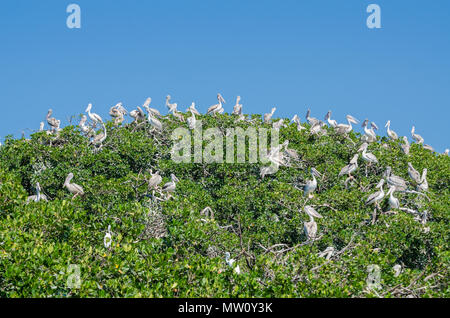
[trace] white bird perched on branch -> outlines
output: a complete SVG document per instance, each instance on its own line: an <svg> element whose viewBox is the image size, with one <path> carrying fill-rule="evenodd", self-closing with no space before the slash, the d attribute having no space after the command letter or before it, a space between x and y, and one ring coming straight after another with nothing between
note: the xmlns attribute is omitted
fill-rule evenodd
<svg viewBox="0 0 450 318"><path fill-rule="evenodd" d="M241 97L239 96L237 96L236 103L233 108L233 110L232 114L237 115L241 115L242 113L242 104L239 104L239 103L241 99Z"/></svg>
<svg viewBox="0 0 450 318"><path fill-rule="evenodd" d="M49 109L47 115L46 114L46 119L48 124L51 128L52 132L53 132L59 129L60 124L60 120L58 120L55 118L51 117L52 113L53 113L52 109Z"/></svg>
<svg viewBox="0 0 450 318"><path fill-rule="evenodd" d="M316 176L319 177L321 177L321 175L313 166L310 171L311 174L313 178L312 180L307 180L305 185L304 188L304 196L308 196L308 198L312 198L313 197L312 193L314 192L317 187L317 181Z"/></svg>
<svg viewBox="0 0 450 318"><path fill-rule="evenodd" d="M396 132L390 129L390 124L391 124L390 120L388 120L385 126L386 128L387 126L387 135L393 140L397 140L398 138L398 136Z"/></svg>
<svg viewBox="0 0 450 318"><path fill-rule="evenodd" d="M344 183L347 186L349 180L354 179L354 177L350 174L353 173L358 167L358 163L359 154L355 154L348 165L343 167L340 172L339 175L339 177L344 175L348 175L348 177Z"/></svg>
<svg viewBox="0 0 450 318"><path fill-rule="evenodd" d="M75 197L84 195L84 191L82 187L77 184L73 183L70 183L74 176L73 173L69 173L64 183L63 187L66 187L70 193L74 194L74 195L71 200L75 199Z"/></svg>
<svg viewBox="0 0 450 318"><path fill-rule="evenodd" d="M367 142L375 142L376 140L376 134L374 130L378 128L374 123L371 123L371 127L369 130L368 126L369 120L367 119L366 118L362 125L363 128L365 133L364 138Z"/></svg>
<svg viewBox="0 0 450 318"><path fill-rule="evenodd" d="M450 152L450 149L445 149L444 154L445 155L447 155L448 156Z"/></svg>
<svg viewBox="0 0 450 318"><path fill-rule="evenodd" d="M312 216L309 216L310 220L309 222L304 222L304 230L306 237L307 235L308 240L313 240L316 236L318 227L317 224Z"/></svg>
<svg viewBox="0 0 450 318"><path fill-rule="evenodd" d="M424 141L424 139L419 135L415 133L415 126L413 126L411 131L412 139L413 139L417 142L415 143L422 144Z"/></svg>
<svg viewBox="0 0 450 318"><path fill-rule="evenodd" d="M328 260L331 258L334 253L335 249L333 246L329 246L323 251L318 253L319 258L320 257L325 257L327 261Z"/></svg>
<svg viewBox="0 0 450 318"><path fill-rule="evenodd" d="M235 262L235 260L230 258L232 257L231 256L229 252L226 252L225 255L225 260L228 266L232 268L233 268L234 267L234 273L235 271L238 274L240 274L240 269L239 265L236 265L235 268L233 265Z"/></svg>
<svg viewBox="0 0 450 318"><path fill-rule="evenodd" d="M85 111L86 112L87 112L89 117L94 123L103 122L102 118L97 114L95 113L91 113L92 105L93 104L89 103Z"/></svg>
<svg viewBox="0 0 450 318"><path fill-rule="evenodd" d="M395 209L399 209L400 208L400 204L398 199L394 197L394 192L396 191L396 187L395 186L391 186L389 189L389 192L388 190L387 195L389 195L389 205L391 210Z"/></svg>
<svg viewBox="0 0 450 318"><path fill-rule="evenodd" d="M310 113L311 113L310 109L308 109L306 115L306 119L308 123L312 126L313 126L317 125L320 121L316 118L312 117L310 117Z"/></svg>
<svg viewBox="0 0 450 318"><path fill-rule="evenodd" d="M79 124L79 126L82 132L87 135L91 132L91 128L90 127L86 125L87 117L86 115L82 115Z"/></svg>
<svg viewBox="0 0 450 318"><path fill-rule="evenodd" d="M199 111L196 109L195 104L193 101L192 104L188 107L190 108L186 109L186 112L190 112L189 111L193 114L200 116L201 115Z"/></svg>
<svg viewBox="0 0 450 318"><path fill-rule="evenodd" d="M305 213L311 217L316 218L322 218L322 215L321 215L312 207L308 205L306 206L305 206L303 210L304 210Z"/></svg>
<svg viewBox="0 0 450 318"><path fill-rule="evenodd" d="M410 177L416 184L420 184L421 182L421 177L419 172L413 167L411 162L408 162L408 173Z"/></svg>
<svg viewBox="0 0 450 318"><path fill-rule="evenodd" d="M401 144L401 148L403 152L407 155L409 155L410 151L410 144L406 136L403 136L403 142L405 143Z"/></svg>
<svg viewBox="0 0 450 318"><path fill-rule="evenodd" d="M176 187L176 182L179 182L179 180L172 172L171 177L171 181L163 185L162 190L162 192L167 192L169 196L168 197L172 196L169 194L172 193L175 191Z"/></svg>
<svg viewBox="0 0 450 318"><path fill-rule="evenodd" d="M160 117L161 115L159 111L157 109L149 107L150 104L152 100L149 96L144 103L143 106L146 110L149 115L150 113L154 116L156 116Z"/></svg>
<svg viewBox="0 0 450 318"><path fill-rule="evenodd" d="M299 131L307 129L305 127L301 125L300 119L296 113L293 118L290 120L297 124L297 130Z"/></svg>
<svg viewBox="0 0 450 318"><path fill-rule="evenodd" d="M421 178L420 182L421 181L417 188L419 192L420 191L428 191L429 188L427 178L427 168L424 168L422 174Z"/></svg>
<svg viewBox="0 0 450 318"><path fill-rule="evenodd" d="M327 121L330 126L331 127L335 128L338 124L336 120L331 119L331 111L332 110L328 111L324 119Z"/></svg>
<svg viewBox="0 0 450 318"><path fill-rule="evenodd" d="M162 182L162 178L159 174L159 171L156 171L154 174L150 169L151 177L148 183L149 188L155 188Z"/></svg>
<svg viewBox="0 0 450 318"><path fill-rule="evenodd" d="M272 111L269 113L264 114L263 119L264 123L270 123L271 121L271 119L273 115L276 110L276 107L274 107L270 110Z"/></svg>
<svg viewBox="0 0 450 318"><path fill-rule="evenodd" d="M169 111L169 112L173 112L175 110L176 112L177 108L177 103L170 103L171 96L169 95L167 95L166 98L166 105Z"/></svg>
<svg viewBox="0 0 450 318"><path fill-rule="evenodd" d="M26 204L29 204L30 201L39 202L40 200L47 201L48 201L47 196L44 194L42 194L40 193L41 189L39 182L37 182L36 185L35 189L36 193L35 195L32 195L27 198Z"/></svg>
<svg viewBox="0 0 450 318"><path fill-rule="evenodd" d="M151 126L160 131L162 131L163 127L161 122L152 115L152 113L149 113L148 116L148 120Z"/></svg>
<svg viewBox="0 0 450 318"><path fill-rule="evenodd" d="M365 205L370 205L375 204L376 208L374 210L372 220L372 224L375 224L376 217L376 213L377 207L380 211L381 209L379 205L379 204L383 199L385 197L385 193L383 189L383 187L385 180L383 179L382 178L376 187L377 188L381 189L380 190L374 193L369 196L365 203Z"/></svg>
<svg viewBox="0 0 450 318"><path fill-rule="evenodd" d="M208 115L212 114L214 115L218 113L220 113L220 114L224 112L224 110L222 106L222 103L226 103L221 94L219 93L217 94L218 104L213 105L208 108L207 113Z"/></svg>
<svg viewBox="0 0 450 318"><path fill-rule="evenodd" d="M102 143L106 140L107 136L107 132L106 127L103 122L102 124L101 122L102 126L102 130L103 129L101 133L95 136L94 137L91 142L91 144L96 145L100 145L101 148Z"/></svg>
<svg viewBox="0 0 450 318"><path fill-rule="evenodd" d="M354 116L348 115L346 117L348 124L338 124L335 128L336 132L339 134L347 134L351 132L353 128L352 125L352 123L357 124L358 122L358 120L353 117Z"/></svg>
<svg viewBox="0 0 450 318"><path fill-rule="evenodd" d="M187 120L187 122L189 129L193 130L195 128L197 120L196 122L196 120L195 113L191 110L190 109L192 116L193 117L189 117Z"/></svg>
<svg viewBox="0 0 450 318"><path fill-rule="evenodd" d="M384 176L386 178L388 186L389 185L391 185L396 187L396 191L406 191L407 189L406 181L400 177L393 174L392 173L392 168L389 166L387 166L386 169Z"/></svg>
<svg viewBox="0 0 450 318"><path fill-rule="evenodd" d="M366 142L360 147L359 151L363 150L362 151L362 157L364 161L368 162L368 164L370 167L372 163L378 163L378 158L377 160L376 156L371 153L367 153L368 143ZM366 166L366 170L365 171L367 177L367 164Z"/></svg>
<svg viewBox="0 0 450 318"><path fill-rule="evenodd" d="M284 124L284 120L282 119L278 120L280 121L275 122L272 124L272 128L276 130L280 130L281 127L286 127L286 124Z"/></svg>

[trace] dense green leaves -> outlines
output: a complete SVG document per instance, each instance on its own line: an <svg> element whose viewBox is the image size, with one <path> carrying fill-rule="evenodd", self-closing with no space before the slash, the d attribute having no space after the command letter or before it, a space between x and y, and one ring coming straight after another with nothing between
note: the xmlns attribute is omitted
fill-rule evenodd
<svg viewBox="0 0 450 318"><path fill-rule="evenodd" d="M360 145L358 133L349 135L355 144L334 134L330 128L327 135L319 137L298 131L293 123L280 130L280 141L289 140L289 148L297 150L300 159L261 180L259 173L262 164L202 163L176 163L171 160L171 131L181 125L172 115L162 119L165 129L161 134L146 124L115 127L108 122L108 137L100 150L96 150L75 126L67 126L56 136L42 132L32 135L31 140L7 138L5 145L0 148L0 297L326 297L405 297L409 295L425 297L448 297L450 176L450 161L447 155L437 155L413 143L409 157L401 152L400 143L382 139L369 146L369 151L376 155L381 163L369 167L361 160L348 189L344 186L345 176L338 177L340 169L348 163ZM391 166L393 173L409 181L406 162L411 162L417 170L428 169L429 192L425 196L414 193L396 193L402 206L428 213L427 223L404 211L379 214L374 225L370 224L373 208L363 204L383 175L386 166ZM152 191L147 185L151 170L160 172L165 183L173 172L180 180L171 200L150 202ZM309 219L302 210L305 204L313 205L324 218L317 219L319 240L307 241L302 224ZM300 189L309 176L311 166L322 172L314 198L308 200ZM201 116L203 127L234 127L235 118L229 115ZM62 186L68 172L74 172L74 181L85 189L86 196L75 198ZM367 289L367 266L378 265L381 272L381 290ZM70 263L80 266L81 288L68 288ZM26 204L27 196L34 194L34 186L37 181L50 200ZM242 274L237 274L226 264L224 255L228 250L239 265ZM329 261L317 255L331 245L337 253ZM112 245L106 249L102 240L111 225ZM200 213L206 206L212 208L214 219ZM392 269L395 264L402 264L402 272L397 277ZM254 120L253 127L271 127ZM386 199L381 206L384 212L389 210ZM245 128L249 123L242 122L237 124ZM409 188L415 191L415 184L410 182Z"/></svg>

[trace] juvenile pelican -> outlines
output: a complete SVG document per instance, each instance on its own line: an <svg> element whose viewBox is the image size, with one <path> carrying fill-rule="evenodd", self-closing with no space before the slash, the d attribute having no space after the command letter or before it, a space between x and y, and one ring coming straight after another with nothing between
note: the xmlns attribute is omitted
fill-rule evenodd
<svg viewBox="0 0 450 318"><path fill-rule="evenodd" d="M308 109L306 115L306 119L308 123L312 126L313 126L317 125L320 121L316 118L312 117L310 117L311 112L310 109Z"/></svg>
<svg viewBox="0 0 450 318"><path fill-rule="evenodd" d="M224 111L223 106L222 108L222 103L226 103L221 94L219 92L217 95L218 102L220 103L210 106L207 111L207 114L211 114L215 115L217 113L223 113Z"/></svg>
<svg viewBox="0 0 450 318"><path fill-rule="evenodd" d="M336 132L340 134L347 134L351 132L353 128L352 125L352 123L356 124L359 122L353 116L349 115L346 116L346 117L348 124L339 124L334 128L336 128Z"/></svg>
<svg viewBox="0 0 450 318"><path fill-rule="evenodd" d="M148 116L148 120L152 127L156 128L157 130L161 131L163 127L162 128L162 123L151 114L153 113L149 113Z"/></svg>
<svg viewBox="0 0 450 318"><path fill-rule="evenodd" d="M292 121L297 124L297 130L300 131L306 129L305 127L301 125L300 119L297 114L295 114L291 121Z"/></svg>
<svg viewBox="0 0 450 318"><path fill-rule="evenodd" d="M413 167L411 162L408 162L408 173L411 178L416 184L420 184L421 182L421 177L419 172Z"/></svg>
<svg viewBox="0 0 450 318"><path fill-rule="evenodd" d="M272 129L279 130L280 130L281 127L286 127L286 124L284 124L284 121L285 120L281 119L278 121L273 123L272 127L274 128Z"/></svg>
<svg viewBox="0 0 450 318"><path fill-rule="evenodd" d="M270 113L268 113L264 114L263 120L264 118L264 123L270 123L271 119L273 115L276 110L276 107L272 108Z"/></svg>
<svg viewBox="0 0 450 318"><path fill-rule="evenodd" d="M172 173L171 176L171 181L163 185L162 190L162 192L166 192L169 194L169 198L171 196L170 193L172 193L175 191L176 187L176 182L179 182L178 178Z"/></svg>
<svg viewBox="0 0 450 318"><path fill-rule="evenodd" d="M196 109L195 104L193 101L191 105L186 111L186 112L190 112L189 111L193 114L200 116L201 115L199 111Z"/></svg>
<svg viewBox="0 0 450 318"><path fill-rule="evenodd" d="M403 152L407 155L409 155L410 151L410 145L408 140L406 136L403 136L403 142L405 143L401 144L401 148Z"/></svg>
<svg viewBox="0 0 450 318"><path fill-rule="evenodd" d="M95 136L91 142L91 144L96 145L100 145L106 140L107 136L107 132L106 127L102 121L101 125L102 124L103 131L99 134Z"/></svg>
<svg viewBox="0 0 450 318"><path fill-rule="evenodd" d="M336 120L332 120L331 117L331 111L332 110L328 111L325 117L325 121L326 119L330 126L331 127L335 128L338 124Z"/></svg>
<svg viewBox="0 0 450 318"><path fill-rule="evenodd" d="M149 98L147 98L143 105L143 106L146 110L149 115L150 113L154 116L156 116L160 117L161 115L159 111L157 109L149 107L150 104L152 100L149 96Z"/></svg>
<svg viewBox="0 0 450 318"><path fill-rule="evenodd" d="M350 174L353 172L357 169L358 165L357 160L358 162L359 154L355 154L348 165L342 168L339 174L339 177L343 175L348 175L348 177L344 183L347 186L349 180L354 179L354 177Z"/></svg>
<svg viewBox="0 0 450 318"><path fill-rule="evenodd" d="M316 237L318 226L317 228L317 224L312 216L308 216L310 217L310 221L308 222L304 222L304 230L306 237L307 235L308 240L312 240Z"/></svg>
<svg viewBox="0 0 450 318"><path fill-rule="evenodd" d="M389 192L388 190L387 195L389 195L389 205L391 210L395 209L399 209L400 205L399 201L398 199L394 197L394 193L396 190L395 186L391 186L389 189Z"/></svg>
<svg viewBox="0 0 450 318"><path fill-rule="evenodd" d="M405 180L400 177L396 176L397 175L392 174L392 169L390 166L386 166L386 171L384 175L386 178L388 186L389 185L394 186L396 187L396 191L406 191L407 187Z"/></svg>
<svg viewBox="0 0 450 318"><path fill-rule="evenodd" d="M194 129L196 124L196 120L195 113L191 110L192 117L189 117L187 120L187 122L189 129L193 130Z"/></svg>
<svg viewBox="0 0 450 318"><path fill-rule="evenodd" d="M89 117L94 123L103 122L102 118L97 114L95 113L91 113L92 105L93 104L89 103L85 111L86 112L87 112Z"/></svg>
<svg viewBox="0 0 450 318"><path fill-rule="evenodd" d="M312 180L308 180L307 179L306 184L304 187L304 196L308 196L308 198L312 198L313 196L312 192L313 193L317 187L317 183L316 176L319 177L322 175L313 167L314 168L311 168L310 172L313 178Z"/></svg>
<svg viewBox="0 0 450 318"><path fill-rule="evenodd" d="M309 216L315 218L322 218L322 215L321 215L312 207L308 205L304 207L304 212Z"/></svg>
<svg viewBox="0 0 450 318"><path fill-rule="evenodd" d="M127 112L124 107L123 107L121 102L110 108L109 115L114 118L114 123L116 126L120 124L124 121L124 115L128 114L127 113Z"/></svg>
<svg viewBox="0 0 450 318"><path fill-rule="evenodd" d="M398 138L398 136L396 132L390 129L390 120L388 120L385 126L386 128L387 126L387 133L389 137L393 140L397 140Z"/></svg>
<svg viewBox="0 0 450 318"><path fill-rule="evenodd" d="M415 143L422 144L424 141L424 139L419 135L415 133L415 126L413 126L411 131L412 139L413 139L417 142Z"/></svg>
<svg viewBox="0 0 450 318"><path fill-rule="evenodd" d="M60 122L60 121L55 118L51 117L52 113L52 109L49 109L47 114L46 117L47 122L52 129L53 132L59 128Z"/></svg>
<svg viewBox="0 0 450 318"><path fill-rule="evenodd" d="M421 178L421 182L418 186L418 191L424 191L424 192L428 191L429 188L426 176L427 176L427 168L424 168L422 174Z"/></svg>
<svg viewBox="0 0 450 318"><path fill-rule="evenodd" d="M138 106L137 105L137 110L134 110L130 112L130 116L134 118L134 121L136 124L141 122L145 121L146 117L144 111Z"/></svg>
<svg viewBox="0 0 450 318"><path fill-rule="evenodd" d="M233 110L232 114L237 115L241 115L242 113L242 104L239 104L241 97L239 96L237 96L236 103L233 108Z"/></svg>
<svg viewBox="0 0 450 318"><path fill-rule="evenodd" d="M366 139L368 142L372 142L376 141L376 134L374 130L374 128L377 126L372 125L370 130L368 127L369 120L367 119L366 118L362 125L363 129L364 128Z"/></svg>
<svg viewBox="0 0 450 318"><path fill-rule="evenodd" d="M74 176L73 173L69 173L64 183L63 187L66 187L70 193L74 194L74 195L71 200L75 199L75 197L84 195L84 191L82 187L77 184L73 183L70 183Z"/></svg>
<svg viewBox="0 0 450 318"><path fill-rule="evenodd" d="M30 201L39 202L40 200L47 201L48 201L47 196L43 194L40 193L41 189L39 182L37 182L35 187L36 193L35 195L32 195L27 198L26 204L29 204Z"/></svg>
<svg viewBox="0 0 450 318"><path fill-rule="evenodd" d="M174 112L172 111L177 110L177 104L175 103L170 103L171 96L169 95L167 95L166 98L166 105L169 111L170 112Z"/></svg>
<svg viewBox="0 0 450 318"><path fill-rule="evenodd" d="M374 193L369 196L365 203L365 205L368 205L375 204L378 209L380 209L379 202L384 198L385 194L383 187L385 181L386 180L382 179L381 180L376 187L377 188L381 189L380 190Z"/></svg>
<svg viewBox="0 0 450 318"><path fill-rule="evenodd" d="M151 175L151 177L148 183L148 185L150 188L154 188L158 187L158 185L162 182L162 178L159 174L159 171L156 171L153 175L152 171L150 171Z"/></svg>

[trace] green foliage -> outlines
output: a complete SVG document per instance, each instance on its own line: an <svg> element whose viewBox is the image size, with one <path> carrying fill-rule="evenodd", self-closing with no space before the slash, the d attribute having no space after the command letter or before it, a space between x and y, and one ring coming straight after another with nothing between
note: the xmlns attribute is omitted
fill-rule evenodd
<svg viewBox="0 0 450 318"><path fill-rule="evenodd" d="M0 150L0 297L371 297L375 296L392 297L448 297L450 176L450 159L444 155L437 155L413 143L409 157L401 153L400 144L383 138L368 147L377 157L380 163L367 168L362 159L348 190L344 185L345 177L338 177L340 169L348 163L358 149L360 135L352 132L349 136L355 143L337 136L330 129L325 136L315 137L291 124L280 130L280 141L289 140L289 148L296 150L301 157L297 162L261 179L259 172L262 164L176 163L171 160L171 132L182 124L171 115L163 118L164 132L154 132L148 124L116 126L107 123L108 137L99 151L74 126L68 126L54 136L41 132L33 134L30 140L8 138ZM398 210L395 214L381 213L374 225L370 223L373 209L364 205L365 201L383 175L386 166L391 166L393 173L408 180L407 161L419 171L428 167L429 192L425 196L412 193L395 193L402 205L428 214L427 224L423 224L407 212ZM148 183L151 169L160 173L165 183L173 172L180 181L172 198L166 201L150 201ZM234 123L235 117L226 115L200 116L204 127L271 127L256 120L251 124L244 122ZM319 240L308 241L303 231L303 223L309 219L302 209L305 204L313 205L323 218L317 220ZM323 173L313 199L305 199L300 185L310 178L311 166ZM367 289L367 266L377 264L381 271L381 290ZM74 181L85 189L85 196L74 198L62 185L69 171L75 174ZM67 287L69 264L79 264L81 272L81 288ZM50 200L26 204L27 196L34 194L36 181ZM225 252L229 252L240 266L241 274L235 273L225 262ZM338 253L329 260L317 255L331 245ZM108 227L111 226L112 245L107 249L102 242ZM215 218L207 218L199 212L210 206ZM396 277L392 268L396 264L402 265L403 271ZM388 211L387 200L380 207Z"/></svg>

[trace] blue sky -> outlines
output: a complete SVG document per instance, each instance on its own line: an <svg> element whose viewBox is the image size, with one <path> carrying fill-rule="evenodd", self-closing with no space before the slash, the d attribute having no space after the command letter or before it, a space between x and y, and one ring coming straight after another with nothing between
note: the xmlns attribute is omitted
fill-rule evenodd
<svg viewBox="0 0 450 318"><path fill-rule="evenodd" d="M410 136L411 125L415 125L418 133L439 152L449 147L447 130L450 104L450 0L421 1L299 0L157 0L75 0L71 1L55 0L38 1L2 0L0 6L0 95L1 99L0 138L11 133L18 137L25 128L38 129L49 108L53 108L55 116L66 125L68 116L81 114L89 102L93 103L93 110L106 118L110 107L120 101L130 110L143 103L148 96L153 98L152 106L165 112L164 99L168 93L183 111L194 100L201 112L216 102L216 93L221 92L227 102L225 110L231 112L236 95L241 95L245 113L264 113L277 106L276 116L290 117L297 112L303 121L307 108L311 108L313 117L322 118L330 108L338 122L345 122L345 114L351 114L361 121L368 118L379 125L381 134L385 133L384 123L390 118L394 130L400 135ZM66 28L66 8L71 2L81 6L82 28L78 30ZM382 29L368 29L366 25L366 8L371 2L381 6Z"/></svg>

